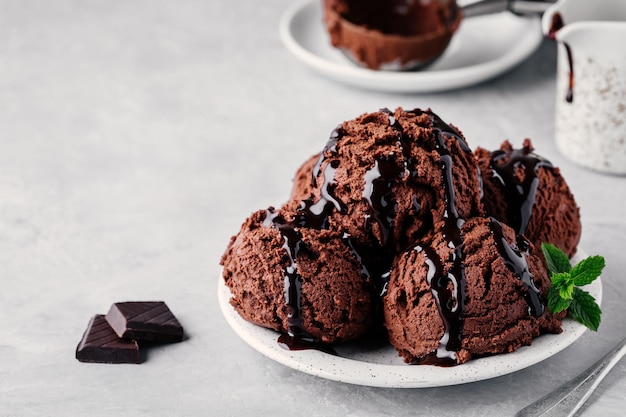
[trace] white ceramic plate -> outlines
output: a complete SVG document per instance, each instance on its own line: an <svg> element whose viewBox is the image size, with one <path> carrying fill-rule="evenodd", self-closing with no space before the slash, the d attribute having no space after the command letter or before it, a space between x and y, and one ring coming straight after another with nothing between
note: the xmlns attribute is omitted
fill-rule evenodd
<svg viewBox="0 0 626 417"><path fill-rule="evenodd" d="M218 297L221 309L228 323L241 338L259 352L282 364L305 373L342 382L367 386L405 388L420 388L453 385L478 381L508 374L526 368L552 356L573 343L586 331L586 327L570 319L563 320L563 333L556 335L548 334L535 338L531 346L522 347L515 352L471 360L467 363L453 367L442 367L427 365L406 365L391 345L386 345L375 347L354 343L336 347L337 356L313 350L290 351L280 347L277 341L279 333L253 324L244 320L229 303L231 292L220 277L218 285ZM596 298L599 305L602 298L602 280L598 279L585 288ZM586 256L579 248L579 254L573 259L574 263Z"/></svg>
<svg viewBox="0 0 626 417"><path fill-rule="evenodd" d="M421 71L413 72L376 71L359 67L351 62L337 49L331 46L323 22L322 0L300 0L287 9L280 22L280 36L288 50L311 68L328 77L353 86L369 89L393 92L431 92L455 89L481 82L501 74L525 60L540 44L543 38L539 16L520 17L507 12L465 19L444 54L431 66Z"/></svg>

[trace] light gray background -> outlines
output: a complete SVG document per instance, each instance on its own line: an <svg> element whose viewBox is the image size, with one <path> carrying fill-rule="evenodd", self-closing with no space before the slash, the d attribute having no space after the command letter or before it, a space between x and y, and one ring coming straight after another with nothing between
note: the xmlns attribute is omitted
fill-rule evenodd
<svg viewBox="0 0 626 417"><path fill-rule="evenodd" d="M458 91L437 94L395 95L364 91L340 85L314 74L287 52L278 38L278 22L289 0L191 1L106 0L2 1L0 11L0 416L105 416L126 414L136 416L310 416L503 416L510 415L592 364L626 334L624 220L625 179L587 172L564 159L554 145L555 46L547 40L527 62L495 80ZM532 138L538 151L561 167L581 207L584 229L581 246L589 253L606 256L604 318L598 333L588 333L558 356L514 374L474 384L433 389L378 389L337 383L299 373L263 357L238 338L222 318L216 299L219 259L229 239L250 212L286 201L294 172L300 162L320 149L337 123L367 111L398 107L429 107L461 128L471 145L494 148L507 137L519 146L524 137ZM74 359L74 350L91 315L106 312L113 301L164 299L185 326L188 341L152 350L142 365L82 364ZM622 363L613 371L583 409L582 416L619 416L625 408L626 364Z"/></svg>

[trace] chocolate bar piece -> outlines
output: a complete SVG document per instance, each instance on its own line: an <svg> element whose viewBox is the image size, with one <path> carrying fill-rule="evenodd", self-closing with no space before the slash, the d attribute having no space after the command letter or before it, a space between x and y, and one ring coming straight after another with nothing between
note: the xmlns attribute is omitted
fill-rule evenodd
<svg viewBox="0 0 626 417"><path fill-rule="evenodd" d="M95 315L90 320L86 330L76 350L76 359L82 362L101 363L140 363L140 356L138 344L135 340L120 339L107 322L104 315Z"/></svg>
<svg viewBox="0 0 626 417"><path fill-rule="evenodd" d="M183 328L165 303L161 301L150 301L148 302L128 302L114 303L107 314L106 319L118 336L124 338L130 338L142 341L163 342L180 342L183 338Z"/></svg>

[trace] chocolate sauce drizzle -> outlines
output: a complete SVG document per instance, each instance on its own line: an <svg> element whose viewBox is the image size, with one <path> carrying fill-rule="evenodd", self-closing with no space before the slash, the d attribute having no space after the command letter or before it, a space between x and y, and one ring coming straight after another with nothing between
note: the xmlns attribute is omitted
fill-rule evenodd
<svg viewBox="0 0 626 417"><path fill-rule="evenodd" d="M462 151L467 152L471 152L471 149L464 138L460 134L457 130L453 128L442 120L439 116L429 111L424 112L432 116L433 124L433 130L435 131L439 149L445 149L448 154L450 152L445 143L443 139L443 134L451 138L454 138L459 145Z"/></svg>
<svg viewBox="0 0 626 417"><path fill-rule="evenodd" d="M339 160L332 160L324 169L323 178L324 176L324 182L321 188L321 196L316 202L312 197L302 200L293 222L298 226L312 228L320 230L328 228L330 215L336 210L341 213L345 213L348 210L344 203L335 196L336 183L334 180L334 175L339 164Z"/></svg>
<svg viewBox="0 0 626 417"><path fill-rule="evenodd" d="M271 206L266 212L266 216L262 226L272 227L278 230L283 240L283 247L288 258L288 264L283 268L284 276L284 294L285 302L288 308L288 329L287 336L292 338L311 339L302 327L301 322L301 278L298 272L296 260L299 254L304 248L301 234L292 223L286 222L284 218L276 212Z"/></svg>
<svg viewBox="0 0 626 417"><path fill-rule="evenodd" d="M317 349L331 354L335 354L334 350L329 346L322 343L310 335L302 326L302 307L301 303L302 297L302 279L298 271L297 262L298 255L306 249L296 225L287 222L270 208L267 213L264 225L270 225L278 230L283 239L283 247L288 258L288 264L283 268L284 294L285 303L288 309L287 320L287 332L279 336L278 341L279 345L288 350Z"/></svg>
<svg viewBox="0 0 626 417"><path fill-rule="evenodd" d="M430 247L417 246L415 250L424 254L425 262L428 268L426 279L430 287L444 325L444 334L440 340L438 349L420 360L416 363L443 366L451 366L456 365L456 354L461 348L463 321L465 282L462 264L462 245L457 245L451 256L452 268L445 274L443 263L436 251ZM453 259L460 256L459 261Z"/></svg>
<svg viewBox="0 0 626 417"><path fill-rule="evenodd" d="M401 125L395 118L394 113L383 107L380 111L386 114L390 125L397 134L396 143L401 152L403 158L399 165L396 155L392 152L375 157L374 166L367 170L364 176L365 183L362 194L363 199L367 202L370 208L371 216L378 224L382 235L382 246L388 249L393 242L391 238L397 209L397 204L394 199L393 187L396 181L415 172L413 160L411 156L411 140L405 133Z"/></svg>
<svg viewBox="0 0 626 417"><path fill-rule="evenodd" d="M292 225L286 224L276 226L283 238L283 247L288 255L289 263L284 269L285 274L284 279L284 291L285 301L288 308L288 336L305 339L311 337L302 329L301 310L301 278L298 272L296 260L303 246L302 236Z"/></svg>
<svg viewBox="0 0 626 417"><path fill-rule="evenodd" d="M361 276L372 284L372 294L374 317L374 322L382 326L383 320L383 298L386 293L390 275L390 270L394 255L392 251L377 247L362 245L345 232L342 237L342 241L351 251L361 266Z"/></svg>
<svg viewBox="0 0 626 417"><path fill-rule="evenodd" d="M411 139L404 131L401 124L396 120L394 114L388 109L385 108L380 110L387 114L390 126L397 132L397 145L400 149L404 159L403 158L404 175L409 175L416 176L417 172L414 168L414 162L411 153Z"/></svg>
<svg viewBox="0 0 626 417"><path fill-rule="evenodd" d="M311 184L313 188L317 188L317 178L319 174L322 163L327 159L328 155L335 155L337 150L337 144L340 138L344 136L345 132L340 124L331 132L330 136L317 161L312 170Z"/></svg>
<svg viewBox="0 0 626 417"><path fill-rule="evenodd" d="M397 209L392 188L396 179L405 171L398 167L393 156L381 155L376 159L373 167L367 171L364 177L365 183L362 195L370 206L372 215L379 225L382 233L382 245L387 248L391 241L390 237Z"/></svg>
<svg viewBox="0 0 626 417"><path fill-rule="evenodd" d="M432 248L423 248L429 270L427 278L444 324L444 334L436 351L419 361L420 363L444 366L450 366L456 364L456 354L461 348L465 303L465 280L462 227L465 221L459 214L457 210L453 176L453 160L450 149L446 143L446 137L455 139L463 151L469 152L470 148L458 132L444 122L437 116L432 113L433 126L436 142L436 150L440 156L440 163L444 188L445 208L441 230L451 251L447 260L450 265L448 271L444 273L443 262Z"/></svg>
<svg viewBox="0 0 626 417"><path fill-rule="evenodd" d="M502 186L508 200L508 222L518 235L525 233L532 214L532 210L535 203L537 189L539 184L539 179L537 175L538 167L554 168L549 161L534 153L530 140L525 140L522 148L510 151L502 150L496 150L490 154L490 167L494 176ZM522 182L516 175L516 170L524 168L524 178Z"/></svg>
<svg viewBox="0 0 626 417"><path fill-rule="evenodd" d="M564 47L565 47L568 60L569 68L569 80L568 87L566 95L566 101L570 103L573 102L574 74L573 57L571 48L569 44L563 42ZM564 27L564 22L561 15L558 12L553 14L551 23L548 34L548 38L556 41L556 34L560 29Z"/></svg>
<svg viewBox="0 0 626 417"><path fill-rule="evenodd" d="M521 235L517 235L516 240L516 245L510 245L504 236L502 224L494 218L490 218L490 228L500 254L506 265L521 281L525 288L524 297L529 307L529 314L535 317L540 317L544 312L545 306L540 297L540 292L534 282L534 278L531 273L526 258L529 253L529 242Z"/></svg>
<svg viewBox="0 0 626 417"><path fill-rule="evenodd" d="M440 165L444 188L445 208L441 230L448 243L448 247L452 250L447 261L451 265L447 272L443 273L443 262L432 248L423 248L429 267L429 281L445 330L438 349L420 362L448 366L456 364L456 353L461 347L465 290L465 276L463 264L463 238L460 230L465 221L460 216L457 210L453 176L453 161L452 154L445 139L454 139L462 151L467 152L471 151L465 140L458 132L429 110L414 109L410 112L418 116L426 114L430 117L435 141L435 149L440 157ZM402 151L404 172L400 171L397 164L392 164L389 158L379 157L374 166L366 174L365 180L366 184L363 195L369 203L374 217L386 232L385 238L387 239L395 216L395 207L386 195L391 195L391 188L394 180L404 175L418 176L411 154L411 140L391 113L387 110L390 124L398 133L398 145ZM421 208L419 202L414 200L413 203L417 210Z"/></svg>
<svg viewBox="0 0 626 417"><path fill-rule="evenodd" d="M289 261L287 266L283 268L284 278L284 291L285 303L288 308L287 325L287 333L280 336L277 343L288 350L315 349L331 353L335 353L331 347L318 341L305 331L302 325L301 307L302 292L301 288L302 280L297 267L297 260L298 256L305 246L298 228L325 229L329 228L329 217L336 210L341 213L345 213L347 209L344 203L336 197L334 192L336 187L335 172L339 165L339 160L333 160L325 166L323 173L324 182L320 188L321 194L317 202L312 196L302 201L292 221L288 222L283 218L268 210L264 225L276 228L283 238L283 246L288 256ZM344 134L340 125L331 133L330 138L314 167L312 174L312 185L316 187L322 163L330 156L336 153L337 140Z"/></svg>

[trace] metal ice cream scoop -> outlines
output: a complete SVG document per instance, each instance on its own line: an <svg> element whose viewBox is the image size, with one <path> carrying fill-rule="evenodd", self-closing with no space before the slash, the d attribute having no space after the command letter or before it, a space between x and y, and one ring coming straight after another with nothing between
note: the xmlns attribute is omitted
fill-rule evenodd
<svg viewBox="0 0 626 417"><path fill-rule="evenodd" d="M403 37L404 52L410 48L412 59L400 60L383 64L377 69L401 71L419 70L434 62L446 49L461 19L508 11L518 15L540 15L552 5L555 0L468 0L464 1L458 0L460 12L449 29ZM352 32L352 36L358 36L366 40L368 44L380 44L382 49L387 49L385 43L393 38L397 39L398 35L390 34L382 34L378 31L356 25L348 21L332 10L326 12L334 14L336 19L342 22L345 33ZM348 58L358 65L365 66L363 60L352 55L352 51L340 48Z"/></svg>

